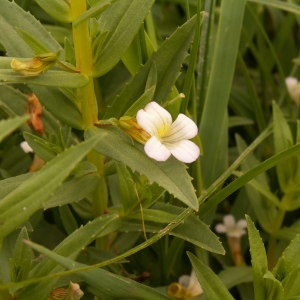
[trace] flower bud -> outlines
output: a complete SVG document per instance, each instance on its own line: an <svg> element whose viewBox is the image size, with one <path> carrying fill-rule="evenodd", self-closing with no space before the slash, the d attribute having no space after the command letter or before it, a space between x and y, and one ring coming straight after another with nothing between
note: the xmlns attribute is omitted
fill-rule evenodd
<svg viewBox="0 0 300 300"><path fill-rule="evenodd" d="M70 283L68 288L58 288L54 289L51 293L47 298L47 300L79 300L84 294L80 288L79 284L71 282Z"/></svg>
<svg viewBox="0 0 300 300"><path fill-rule="evenodd" d="M127 134L133 138L133 139L142 144L145 144L148 140L150 138L150 134L143 130L141 126L137 124L136 118L127 116L123 116L125 117L121 117L118 122L118 126Z"/></svg>
<svg viewBox="0 0 300 300"><path fill-rule="evenodd" d="M57 55L51 52L49 53L42 54L34 57L30 60L26 61L21 61L14 58L12 59L11 64L10 63L12 69L16 72L21 74L25 76L37 76L49 69L52 66L57 62Z"/></svg>

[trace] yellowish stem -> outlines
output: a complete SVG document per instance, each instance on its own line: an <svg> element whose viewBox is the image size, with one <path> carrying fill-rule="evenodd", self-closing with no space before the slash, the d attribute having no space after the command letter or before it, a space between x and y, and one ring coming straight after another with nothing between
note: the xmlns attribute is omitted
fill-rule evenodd
<svg viewBox="0 0 300 300"><path fill-rule="evenodd" d="M91 126L97 121L98 117L98 110L96 98L95 96L93 79L92 75L93 67L92 50L91 41L89 33L88 20L81 22L76 26L73 26L73 37L75 54L76 62L76 68L83 74L89 77L89 83L85 86L77 89L77 98L84 122L84 128L87 128ZM73 23L77 18L77 17L86 11L86 0L71 0L70 3L71 5L72 17Z"/></svg>
<svg viewBox="0 0 300 300"><path fill-rule="evenodd" d="M77 89L77 99L80 110L82 114L84 123L83 126L85 129L94 125L98 119L98 108L95 94L93 78L93 67L92 46L92 42L90 37L88 20L81 22L74 26L74 21L83 13L86 11L86 0L70 0L72 14L73 28L73 38L76 63L76 69L89 78L89 82L86 86ZM104 174L104 157L100 154L96 152L90 152L87 159L97 167L99 176L99 183L93 195L93 212L96 217L107 212L107 189ZM100 244L105 244L101 239Z"/></svg>

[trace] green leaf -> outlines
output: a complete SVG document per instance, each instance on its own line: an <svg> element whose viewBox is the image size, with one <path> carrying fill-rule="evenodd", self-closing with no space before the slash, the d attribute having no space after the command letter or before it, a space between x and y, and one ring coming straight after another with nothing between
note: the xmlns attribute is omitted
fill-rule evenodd
<svg viewBox="0 0 300 300"><path fill-rule="evenodd" d="M153 76L153 72L157 71L157 78L155 75L156 89L153 98L156 101L162 103L166 100L179 74L183 62L187 55L187 52L193 37L196 18L191 18L179 28L167 39L163 42L159 48L142 68L122 90L110 108L108 108L105 114L104 118L117 117L121 117L144 93L149 88L155 84L152 82ZM148 78L152 83L148 88Z"/></svg>
<svg viewBox="0 0 300 300"><path fill-rule="evenodd" d="M299 208L300 206L300 187L295 187L294 189L290 191L285 193L281 200L281 208L287 211L293 211Z"/></svg>
<svg viewBox="0 0 300 300"><path fill-rule="evenodd" d="M94 190L99 182L99 177L94 174L87 174L89 175L82 176L78 178L73 178L63 183L63 185L57 189L53 196L44 204L44 210L52 207L60 206L77 202L81 200Z"/></svg>
<svg viewBox="0 0 300 300"><path fill-rule="evenodd" d="M50 2L46 0L35 0L41 8L57 21L64 23L69 23L72 21L71 16L71 9L70 5L68 1L62 0L51 0L51 2Z"/></svg>
<svg viewBox="0 0 300 300"><path fill-rule="evenodd" d="M133 280L114 274L103 269L92 269L92 266L88 266L74 261L68 258L62 256L41 246L28 241L27 244L39 252L44 254L64 267L71 270L75 268L81 268L86 267L90 269L90 270L78 273L77 275L89 285L94 294L100 297L120 297L118 298L130 297L130 299L153 300L166 300L170 298L161 294L154 289L148 286L139 283Z"/></svg>
<svg viewBox="0 0 300 300"><path fill-rule="evenodd" d="M40 100L41 103L56 117L60 120L74 128L78 129L82 129L83 125L83 118L75 102L73 102L63 94L63 90L50 87L34 85L30 85L30 87Z"/></svg>
<svg viewBox="0 0 300 300"><path fill-rule="evenodd" d="M170 234L187 241L199 247L208 251L224 255L225 251L217 235L210 229L208 225L201 221L198 216L192 215L187 217L184 223L176 227ZM159 202L154 205L154 208L167 213L173 214L173 218L183 212L183 209L175 206L162 203ZM172 222L171 218L168 222ZM197 228L197 230L194 229Z"/></svg>
<svg viewBox="0 0 300 300"><path fill-rule="evenodd" d="M188 256L192 264L193 268L200 283L204 291L204 293L208 299L209 299L235 300L234 299L229 292L218 276L206 265L199 260L196 256L191 253L188 253Z"/></svg>
<svg viewBox="0 0 300 300"><path fill-rule="evenodd" d="M173 230L170 234L185 240L199 247L208 251L224 255L225 251L219 239L211 230L208 225L202 222L199 218L195 216L191 216L185 220L184 224L179 226ZM197 228L197 230L194 229Z"/></svg>
<svg viewBox="0 0 300 300"><path fill-rule="evenodd" d="M123 209L125 216L129 211L129 213L136 208L139 207L138 203L140 202L138 198L138 195L137 184L135 183L134 176L131 171L125 165L120 163L116 163L116 169L118 177L118 185L119 183L117 190L119 191L118 195L119 201L122 206L122 211ZM119 205L119 202L118 204L114 203L114 205ZM130 214L131 216L132 218L132 214Z"/></svg>
<svg viewBox="0 0 300 300"><path fill-rule="evenodd" d="M72 233L59 244L54 250L57 254L71 258L75 258L83 248L87 246L97 238L106 235L106 234L115 230L118 223L118 215L112 214L101 216L88 223L84 226L82 226ZM20 295L20 299L24 300L41 299L45 299L55 284L58 279L54 277L45 281L38 281L34 284L26 287L18 291L17 294ZM40 276L46 276L49 274L57 272L63 268L56 263L56 262L50 259L44 259L34 266L30 274L32 278L36 278ZM33 298L35 294L36 298Z"/></svg>
<svg viewBox="0 0 300 300"><path fill-rule="evenodd" d="M73 178L63 183L54 193L48 201L44 204L43 208L46 209L73 203L81 200L89 194L97 186L99 178L96 174L88 174L83 176ZM4 198L4 197L26 181L34 174L32 173L28 173L8 178L0 181L0 199Z"/></svg>
<svg viewBox="0 0 300 300"><path fill-rule="evenodd" d="M282 280L292 272L294 268L299 267L300 263L299 250L300 252L300 234L297 234L295 237L284 251L278 261L272 272L275 276L281 280Z"/></svg>
<svg viewBox="0 0 300 300"><path fill-rule="evenodd" d="M47 31L40 22L35 19L32 15L24 10L18 5L14 2L5 0L0 0L1 13L0 18L0 28L1 32L5 32L5 34L0 35L0 42L4 47L8 56L23 57L32 57L34 54L32 50L17 32L17 28L21 28L25 32L36 38L41 44L51 52L57 53L57 52L62 50L62 48L59 44Z"/></svg>
<svg viewBox="0 0 300 300"><path fill-rule="evenodd" d="M94 17L98 15L103 11L109 6L111 5L112 0L102 0L93 6L84 13L79 16L73 23L74 28L75 27L82 22ZM45 2L47 2L46 0Z"/></svg>
<svg viewBox="0 0 300 300"><path fill-rule="evenodd" d="M275 153L278 153L287 149L294 144L292 134L289 126L278 106L274 101L273 104L273 121L274 143ZM293 188L299 184L296 178L300 178L299 170L300 160L299 156L294 156L287 159L281 162L276 166L277 174L280 186L282 191L287 192L293 190Z"/></svg>
<svg viewBox="0 0 300 300"><path fill-rule="evenodd" d="M158 223L168 223L172 221L177 216L171 213L156 209L153 209L143 208L142 211L134 213L129 215L130 218L135 219L153 222Z"/></svg>
<svg viewBox="0 0 300 300"><path fill-rule="evenodd" d="M5 196L15 189L21 184L30 178L33 174L29 173L25 174L24 174L17 176L11 177L1 180L0 181L0 199L4 198Z"/></svg>
<svg viewBox="0 0 300 300"><path fill-rule="evenodd" d="M57 145L50 142L36 135L29 132L24 132L23 135L25 139L31 147L36 154L44 161L48 161L52 159L59 153L63 151L63 149Z"/></svg>
<svg viewBox="0 0 300 300"><path fill-rule="evenodd" d="M27 121L30 118L27 116L18 116L16 117L0 121L0 141L1 141L11 133Z"/></svg>
<svg viewBox="0 0 300 300"><path fill-rule="evenodd" d="M42 208L53 193L68 176L75 167L95 145L104 135L101 136L96 136L76 146L69 149L56 157L18 187L3 198L0 203L0 242L8 234L14 230L19 226L28 220L33 213Z"/></svg>
<svg viewBox="0 0 300 300"><path fill-rule="evenodd" d="M300 265L296 266L295 266L292 271L289 272L282 281L283 288L284 288L285 299L297 299L296 297L300 295L300 287L299 283L300 277Z"/></svg>
<svg viewBox="0 0 300 300"><path fill-rule="evenodd" d="M5 108L4 107L4 111L7 108L11 111L16 115L23 116L26 111L27 105L28 107L27 97L18 90L8 85L0 85L1 103Z"/></svg>
<svg viewBox="0 0 300 300"><path fill-rule="evenodd" d="M299 5L293 3L281 1L279 0L271 0L273 1L267 0L248 0L251 2L257 3L265 5L276 8L290 12L294 14L300 14L300 9Z"/></svg>
<svg viewBox="0 0 300 300"><path fill-rule="evenodd" d="M283 287L280 281L278 281L270 271L267 271L267 272L264 276L265 289L266 291L265 299L280 300L286 300L286 296L285 298L284 293Z"/></svg>
<svg viewBox="0 0 300 300"><path fill-rule="evenodd" d="M216 40L213 45L214 51L212 59L212 65L209 71L209 78L206 96L199 130L204 151L204 155L200 158L203 172L203 178L206 188L226 169L228 156L227 150L228 142L227 134L228 126L227 107L234 73L242 28L244 13L247 0L238 1L234 0L221 1L220 14L220 18ZM212 119L215 126L211 126Z"/></svg>
<svg viewBox="0 0 300 300"><path fill-rule="evenodd" d="M258 231L249 216L246 216L248 231L249 241L250 247L251 259L253 271L253 280L255 296L255 299L265 299L265 293L266 293L264 277L268 270L267 262L267 258L263 242L260 236Z"/></svg>
<svg viewBox="0 0 300 300"><path fill-rule="evenodd" d="M201 215L205 215L209 211L213 209L223 200L235 191L243 186L252 179L269 169L275 166L279 161L295 154L299 153L300 147L299 143L298 145L293 146L288 149L277 154L263 161L256 166L252 168L244 174L220 190L212 196L211 196L207 202L202 204L201 209ZM206 199L205 193L201 200Z"/></svg>
<svg viewBox="0 0 300 300"><path fill-rule="evenodd" d="M278 212L278 207L280 207L280 201L270 190L268 179L266 174L264 173L258 176L257 178L250 181L245 186L246 193L251 205L260 224L266 232L274 232L274 221ZM259 161L252 152L248 157L242 164L242 172L245 173L254 166L259 164ZM236 139L237 144L237 148L240 154L241 155L246 148L246 144L238 135Z"/></svg>
<svg viewBox="0 0 300 300"><path fill-rule="evenodd" d="M34 37L27 32L25 31L21 28L16 28L17 33L21 36L23 40L27 43L34 52L35 56L36 55L47 53L51 51L48 49L43 45Z"/></svg>
<svg viewBox="0 0 300 300"><path fill-rule="evenodd" d="M67 72L68 71L49 70L42 74L38 76L25 76L17 73L12 70L6 69L0 69L0 82L7 83L5 84L12 83L19 83L41 85L46 86L61 87L74 88L81 87L85 86L88 82L88 77L82 74Z"/></svg>
<svg viewBox="0 0 300 300"><path fill-rule="evenodd" d="M165 162L158 162L151 159L138 147L134 145L132 141L118 130L114 128L109 129L99 128L91 128L86 131L86 137L97 136L103 137L100 143L94 149L102 154L112 158L123 163L132 169L147 177L150 182L155 182L172 194L181 201L195 210L198 210L198 201L189 175L186 170L186 166L182 163L172 158L171 158Z"/></svg>
<svg viewBox="0 0 300 300"><path fill-rule="evenodd" d="M141 26L143 21L149 12L155 0L144 0L142 6L140 0L123 0L121 1L117 1L106 10L100 17L99 24L101 31L110 32L106 39L102 49L96 54L94 68L94 76L97 77L106 73L116 65L131 43Z"/></svg>
<svg viewBox="0 0 300 300"><path fill-rule="evenodd" d="M252 268L248 266L235 266L233 267L227 267L222 271L218 274L219 277L228 289L229 289L242 283L249 283L253 281L253 279Z"/></svg>
<svg viewBox="0 0 300 300"><path fill-rule="evenodd" d="M153 86L148 89L146 89L144 93L130 106L124 114L126 116L135 116L140 109L142 109L150 102L154 99L155 88L157 87Z"/></svg>
<svg viewBox="0 0 300 300"><path fill-rule="evenodd" d="M31 265L34 257L33 251L23 243L23 239L28 239L28 235L27 231L25 227L23 227L20 232L16 242L14 246L13 254L11 260L10 259L11 269L11 273L12 281L20 281L28 278L28 275L31 269Z"/></svg>

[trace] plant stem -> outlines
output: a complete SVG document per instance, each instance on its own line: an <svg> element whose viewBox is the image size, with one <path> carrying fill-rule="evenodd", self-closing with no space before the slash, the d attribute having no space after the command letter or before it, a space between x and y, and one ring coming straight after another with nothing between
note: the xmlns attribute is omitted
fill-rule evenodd
<svg viewBox="0 0 300 300"><path fill-rule="evenodd" d="M70 0L71 5L73 25L73 35L74 47L76 62L76 68L83 74L89 77L89 82L86 86L77 89L77 98L79 105L79 107L83 117L83 128L85 129L91 127L98 119L98 109L94 86L93 75L92 41L90 37L88 20L86 20L74 25L77 18L86 11L86 0ZM107 195L106 184L104 176L104 159L102 155L96 152L90 152L87 159L97 167L99 176L99 183L93 195L93 212L96 217L107 212Z"/></svg>
<svg viewBox="0 0 300 300"><path fill-rule="evenodd" d="M93 125L97 121L98 117L98 110L97 103L94 91L94 86L92 74L93 67L92 50L91 41L89 33L88 21L84 21L75 26L73 24L73 35L74 47L76 62L76 68L83 74L89 77L89 82L86 86L77 89L77 97L79 105L83 118L83 127L87 128ZM71 3L72 17L73 23L77 18L77 17L86 11L86 0L72 0Z"/></svg>

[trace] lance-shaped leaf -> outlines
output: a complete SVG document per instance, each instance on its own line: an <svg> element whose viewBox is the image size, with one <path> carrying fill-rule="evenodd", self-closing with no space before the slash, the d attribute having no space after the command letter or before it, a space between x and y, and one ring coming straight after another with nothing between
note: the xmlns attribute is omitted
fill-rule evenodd
<svg viewBox="0 0 300 300"><path fill-rule="evenodd" d="M300 173L299 169L300 163L300 155L295 155L281 162L276 166L279 183L282 190L285 193L293 191L299 186ZM292 134L289 126L278 106L274 101L273 106L273 113L274 143L275 153L278 153L291 147L294 143Z"/></svg>
<svg viewBox="0 0 300 300"><path fill-rule="evenodd" d="M267 262L267 258L263 242L259 234L259 233L250 217L246 216L248 230L250 249L252 266L253 268L253 280L255 295L255 299L265 299L266 285L264 277L268 270Z"/></svg>
<svg viewBox="0 0 300 300"><path fill-rule="evenodd" d="M295 268L299 268L300 264L300 258L299 254L300 248L300 234L297 234L295 237L284 251L273 270L272 271L276 278L281 278L279 279L284 280L286 276L288 276Z"/></svg>
<svg viewBox="0 0 300 300"><path fill-rule="evenodd" d="M19 116L21 117L16 117L0 121L0 141L1 141L7 136L27 121L29 117L27 116Z"/></svg>
<svg viewBox="0 0 300 300"><path fill-rule="evenodd" d="M68 1L60 0L52 0L51 2L47 0L35 0L41 8L56 20L61 21L59 22L67 23L71 22L71 7Z"/></svg>
<svg viewBox="0 0 300 300"><path fill-rule="evenodd" d="M99 76L106 73L115 66L129 46L141 26L143 21L149 12L154 0L144 0L141 6L140 0L122 0L115 3L103 13L99 21L101 30L104 32L110 32L110 33L105 42L102 49L96 53L94 69L94 76Z"/></svg>
<svg viewBox="0 0 300 300"><path fill-rule="evenodd" d="M10 260L12 268L11 272L11 276L13 281L19 281L23 280L27 278L30 271L32 262L34 258L34 254L32 250L24 245L23 240L29 238L28 235L27 231L25 227L23 227L19 234L19 235L14 246L14 248L11 259Z"/></svg>
<svg viewBox="0 0 300 300"><path fill-rule="evenodd" d="M135 299L148 300L165 300L170 299L169 297L159 293L154 289L148 286L139 283L131 279L123 277L113 273L107 271L103 269L93 269L90 266L90 270L78 273L77 275L87 283L90 287L94 294L100 297L103 296L110 297ZM87 267L88 269L89 266L79 263L78 263L71 259L62 256L41 246L34 243L27 241L29 242L25 242L34 249L47 256L59 264L68 269L80 268Z"/></svg>
<svg viewBox="0 0 300 300"><path fill-rule="evenodd" d="M5 0L0 0L1 13L0 16L0 29L2 33L6 33L0 35L0 42L4 47L6 51L8 56L25 57L30 57L34 55L33 51L27 43L23 39L18 32L18 28L22 28L23 31L38 39L39 43L41 44L50 51L55 53L62 50L62 48L59 44L50 34L40 22L34 18L31 14L24 10L18 5L14 2L9 1Z"/></svg>
<svg viewBox="0 0 300 300"><path fill-rule="evenodd" d="M47 86L60 87L75 88L85 86L88 82L88 77L82 74L67 72L66 71L50 70L38 76L25 76L17 73L12 70L4 69L0 69L0 82L9 83L19 83L41 85Z"/></svg>
<svg viewBox="0 0 300 300"><path fill-rule="evenodd" d="M182 64L187 55L188 50L193 37L195 25L195 18L192 18L174 32L169 38L165 40L157 51L151 57L140 71L122 90L111 106L107 111L104 118L115 117L121 117L145 91L146 90L149 77L153 77L153 71L157 72L156 89L152 100L162 103L168 96L176 80L179 75Z"/></svg>
<svg viewBox="0 0 300 300"><path fill-rule="evenodd" d="M279 300L283 300L287 299L284 295L284 290L282 285L280 281L275 278L273 274L269 271L268 270L264 276L265 291L266 289L265 295L266 299Z"/></svg>
<svg viewBox="0 0 300 300"><path fill-rule="evenodd" d="M96 218L92 221L74 231L59 244L54 250L57 254L74 259L82 249L88 245L97 238L105 235L115 230L118 225L118 216L114 214L109 215L104 215ZM45 299L47 295L53 287L58 278L53 278L45 281L41 281L33 285L27 286L17 292L21 300L30 300L34 299L33 295L38 295L41 299ZM64 268L51 259L47 258L35 265L30 274L32 279L41 276L45 276L49 274L57 272Z"/></svg>
<svg viewBox="0 0 300 300"><path fill-rule="evenodd" d="M75 27L82 22L83 22L89 19L97 16L102 12L109 6L111 5L112 0L103 0L98 3L97 3L85 12L80 15L73 23L74 28ZM48 2L49 1L45 0L42 1Z"/></svg>
<svg viewBox="0 0 300 300"><path fill-rule="evenodd" d="M210 229L208 225L201 221L198 216L192 215L185 219L184 223L181 224L174 229L170 234L180 238L189 242L205 250L224 255L225 251L219 239L215 233ZM158 211L173 214L173 217L182 213L183 209L175 206L163 203L158 202L154 206ZM169 219L168 223L174 221ZM198 230L194 230L195 227Z"/></svg>
<svg viewBox="0 0 300 300"><path fill-rule="evenodd" d="M216 40L213 43L213 50L212 63L209 72L209 80L202 115L200 127L200 134L205 154L205 158L201 158L204 185L207 187L226 169L228 156L227 150L228 142L227 134L228 126L228 119L227 115L228 103L235 67L239 47L240 36L242 29L246 0L235 1L235 0L221 1L220 14L220 18ZM214 126L211 126L211 120L214 120Z"/></svg>
<svg viewBox="0 0 300 300"><path fill-rule="evenodd" d="M195 271L197 277L203 289L205 294L208 298L209 299L213 299L232 300L234 299L229 292L218 276L206 265L199 260L196 256L191 253L188 253L189 258Z"/></svg>
<svg viewBox="0 0 300 300"><path fill-rule="evenodd" d="M0 242L8 234L27 221L33 213L40 209L42 209L53 193L62 183L76 166L104 135L100 136L98 135L69 149L56 157L48 163L40 170L19 186L3 198L0 202Z"/></svg>
<svg viewBox="0 0 300 300"><path fill-rule="evenodd" d="M107 129L101 128L92 128L86 131L86 136L89 137L96 135L103 137L100 143L95 148L95 150L105 155L123 163L132 169L147 177L150 182L155 182L172 194L181 201L195 210L198 210L198 201L189 175L184 164L172 158L169 159L165 162L157 162L148 157L138 145L134 145L133 141L123 134L118 130L114 128Z"/></svg>

